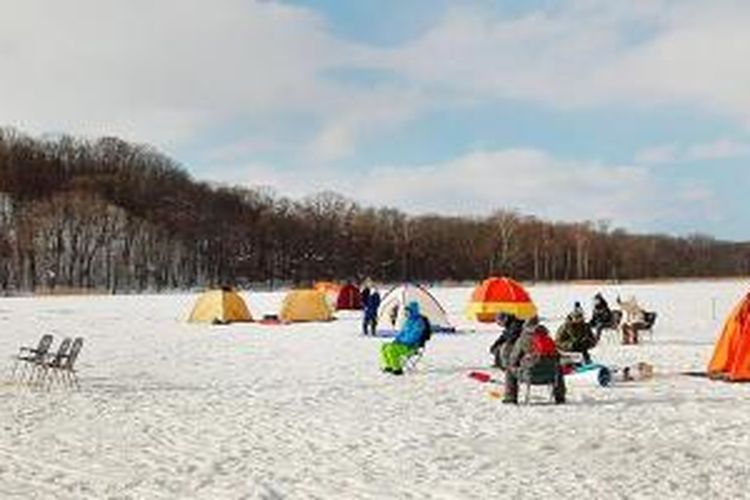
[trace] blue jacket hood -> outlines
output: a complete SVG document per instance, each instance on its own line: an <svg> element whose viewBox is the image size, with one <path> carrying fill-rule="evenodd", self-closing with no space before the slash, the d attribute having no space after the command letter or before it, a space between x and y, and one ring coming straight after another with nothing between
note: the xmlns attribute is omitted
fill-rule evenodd
<svg viewBox="0 0 750 500"><path fill-rule="evenodd" d="M415 347L419 345L425 333L425 323L422 321L419 309L419 304L414 301L408 303L405 307L407 315L406 319L402 328L394 341L411 347Z"/></svg>

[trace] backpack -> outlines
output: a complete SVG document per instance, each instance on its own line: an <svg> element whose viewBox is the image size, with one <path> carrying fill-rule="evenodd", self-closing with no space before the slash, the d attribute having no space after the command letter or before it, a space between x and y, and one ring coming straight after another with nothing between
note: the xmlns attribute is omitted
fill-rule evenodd
<svg viewBox="0 0 750 500"><path fill-rule="evenodd" d="M539 357L553 357L558 355L557 347L553 339L547 333L546 329L541 328L537 328L532 335L531 344L531 349L532 353Z"/></svg>
<svg viewBox="0 0 750 500"><path fill-rule="evenodd" d="M432 333L432 329L431 324L429 320L426 316L422 315L421 314L421 318L424 326L424 330L421 338L419 343L419 347L424 347L427 342L431 337Z"/></svg>

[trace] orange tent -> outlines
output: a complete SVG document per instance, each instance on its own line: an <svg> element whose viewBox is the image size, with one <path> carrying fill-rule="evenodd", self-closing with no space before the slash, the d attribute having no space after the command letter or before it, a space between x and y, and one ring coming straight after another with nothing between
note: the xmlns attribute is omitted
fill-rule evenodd
<svg viewBox="0 0 750 500"><path fill-rule="evenodd" d="M335 307L340 290L341 286L333 282L325 281L319 281L314 284L313 289L324 293L331 307Z"/></svg>
<svg viewBox="0 0 750 500"><path fill-rule="evenodd" d="M537 315L537 310L528 293L521 284L512 279L504 277L490 277L481 283L473 292L467 310L467 318L485 322L490 322L494 321L498 313L503 312L512 314L522 319L527 319Z"/></svg>
<svg viewBox="0 0 750 500"><path fill-rule="evenodd" d="M717 343L711 360L708 367L709 376L729 381L750 381L750 292L733 311L727 320Z"/></svg>

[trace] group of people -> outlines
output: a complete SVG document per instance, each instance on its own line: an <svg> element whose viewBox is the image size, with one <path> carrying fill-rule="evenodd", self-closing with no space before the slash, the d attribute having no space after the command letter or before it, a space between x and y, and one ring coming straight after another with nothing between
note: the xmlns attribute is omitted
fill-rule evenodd
<svg viewBox="0 0 750 500"><path fill-rule="evenodd" d="M601 336L602 330L606 328L615 329L618 327L618 322L622 319L620 327L622 335L622 344L638 344L640 332L650 327L649 314L639 304L635 296L631 296L623 302L618 295L617 302L620 307L624 317L616 316L614 311L611 310L607 302L601 294L597 293L594 297L593 304L592 317L589 324L595 329L597 343Z"/></svg>
<svg viewBox="0 0 750 500"><path fill-rule="evenodd" d="M605 328L616 328L620 318L609 306L601 293L594 295L591 321L587 321L581 302L575 302L572 310L557 330L554 340L550 337L549 332L536 317L524 321L512 314L500 313L496 319L502 330L501 334L489 349L494 357L494 365L505 372L505 387L503 403L517 403L519 380L552 384L555 402L559 404L564 403L566 391L560 353L579 353L583 364L591 364L592 360L589 351L597 345ZM647 313L639 306L634 296L623 302L618 296L617 301L625 315L622 325L623 344L637 344L639 332L649 327Z"/></svg>
<svg viewBox="0 0 750 500"><path fill-rule="evenodd" d="M505 386L503 402L514 404L518 402L519 383L524 382L535 384L551 384L555 404L565 403L566 391L561 353L580 353L583 364L590 364L592 360L589 351L597 345L605 328L617 328L621 313L613 311L601 294L594 295L591 320L587 321L582 305L578 301L558 329L554 339L550 335L549 331L536 316L525 320L513 314L504 312L497 315L497 322L503 331L490 348L496 366L505 372ZM418 302L409 302L404 309L407 318L393 341L381 346L381 360L384 371L395 375L402 375L404 362L426 344L431 334L431 326L428 318L420 313ZM646 313L638 304L634 296L623 302L618 296L617 302L625 315L622 326L623 344L638 344L638 332L648 327ZM364 314L363 329L365 335L374 334L377 326L377 311L380 304L380 297L376 289L365 288L362 292Z"/></svg>

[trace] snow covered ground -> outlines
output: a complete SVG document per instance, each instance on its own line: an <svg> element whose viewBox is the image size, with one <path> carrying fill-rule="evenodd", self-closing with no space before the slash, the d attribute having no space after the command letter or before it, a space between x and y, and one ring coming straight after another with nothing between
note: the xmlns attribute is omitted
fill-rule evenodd
<svg viewBox="0 0 750 500"><path fill-rule="evenodd" d="M616 295L636 294L643 305L660 313L653 340L637 347L605 342L593 351L596 359L610 363L653 362L657 378L604 389L584 379L569 378L569 404L509 407L488 396L489 387L466 377L471 369L485 369L491 360L486 350L497 334L493 325L472 324L461 317L470 292L469 288L433 289L459 327L473 332L453 336L435 335L417 372L398 378L381 373L377 363L380 340L359 336L359 318L352 313L326 324L198 326L185 323L195 295L0 298L0 352L10 358L20 345L35 344L41 333L86 337L80 362L82 389L78 392L29 390L4 380L0 388L0 498L488 498L533 497L644 498L747 498L750 493L750 385L734 385L677 375L682 370L704 370L724 316L748 289L750 283L722 281L620 286L550 285L529 288L552 329L576 299L588 307L594 293L601 290L612 303ZM244 294L254 316L276 312L283 294Z"/></svg>

